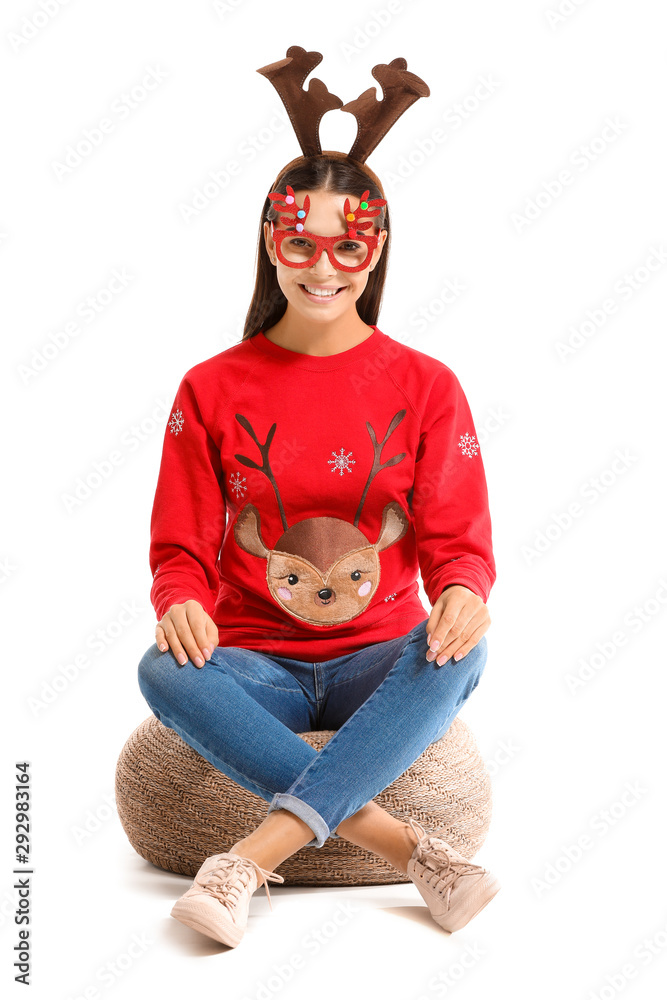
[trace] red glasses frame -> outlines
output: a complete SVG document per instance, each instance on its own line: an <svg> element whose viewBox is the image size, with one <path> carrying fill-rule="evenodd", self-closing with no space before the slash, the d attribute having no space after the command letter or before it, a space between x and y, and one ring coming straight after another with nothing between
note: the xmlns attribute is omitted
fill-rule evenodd
<svg viewBox="0 0 667 1000"><path fill-rule="evenodd" d="M350 210L349 198L345 198L344 213L348 226L347 232L336 236L321 236L307 231L303 226L310 207L309 194L305 196L303 207L297 205L293 189L290 185L286 185L286 195L279 192L272 192L268 194L275 208L290 214L293 218L280 216L280 221L294 227L286 230L277 230L271 220L271 232L276 244L276 251L281 262L287 266L298 268L312 267L319 259L323 250L327 251L329 259L337 269L352 272L363 270L369 265L373 252L379 241L379 232L371 236L358 232L373 226L372 222L359 222L361 218L377 216L381 212L379 207L373 209L372 206L387 205L386 199L378 199L366 200L370 190L363 192L358 209ZM316 242L316 251L311 258L302 262L288 261L283 254L280 246L285 236L294 235L295 231ZM362 264L352 266L341 264L333 254L334 245L346 237L351 240L365 243L367 247L366 258Z"/></svg>
<svg viewBox="0 0 667 1000"><path fill-rule="evenodd" d="M373 236L359 235L350 236L349 232L333 237L326 237L311 233L305 229L296 234L293 229L285 230L275 230L273 221L271 221L271 230L276 246L276 253L283 264L295 268L312 267L319 259L323 250L327 251L329 259L337 269L348 271L361 271L369 265L374 250L377 246L379 239L379 234ZM284 237L294 235L307 237L316 243L316 251L310 258L302 262L297 262L289 260L283 255L281 247ZM363 263L353 266L342 264L333 254L334 245L342 239L352 239L356 242L366 243L367 253Z"/></svg>

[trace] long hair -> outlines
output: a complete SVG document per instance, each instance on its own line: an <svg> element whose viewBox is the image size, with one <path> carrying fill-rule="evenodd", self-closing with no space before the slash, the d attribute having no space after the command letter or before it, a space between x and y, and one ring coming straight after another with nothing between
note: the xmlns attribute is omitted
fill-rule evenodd
<svg viewBox="0 0 667 1000"><path fill-rule="evenodd" d="M385 198L380 179L366 165L362 166L339 151L327 151L312 157L299 156L283 168L269 190L285 192L287 183L295 190L324 191L340 194L355 194L359 197L368 189L370 198ZM242 341L274 326L286 311L287 301L277 280L275 266L271 264L265 246L263 227L265 221L277 221L280 214L267 194L260 219L257 249L255 283L251 302L246 316ZM358 315L366 325L377 325L387 268L391 233L388 206L384 205L373 223L379 228L388 230L379 259L373 270L369 273L367 285L356 303Z"/></svg>

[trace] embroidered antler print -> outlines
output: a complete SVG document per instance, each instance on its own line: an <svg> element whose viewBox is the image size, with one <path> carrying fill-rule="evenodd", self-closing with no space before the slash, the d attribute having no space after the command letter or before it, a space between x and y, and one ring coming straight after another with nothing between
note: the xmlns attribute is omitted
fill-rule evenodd
<svg viewBox="0 0 667 1000"><path fill-rule="evenodd" d="M372 441L374 450L374 459L353 524L358 525L364 503L372 481L379 471L397 464L405 458L406 453L397 454L382 465L380 457L383 447L406 413L405 408L395 414L381 443L378 444L375 432L370 422L366 421L366 426Z"/></svg>
<svg viewBox="0 0 667 1000"><path fill-rule="evenodd" d="M277 426L275 422L270 429L264 444L260 443L252 427L246 417L239 413L235 414L237 420L251 436L257 445L262 457L262 466L245 456L236 453L235 458L247 467L256 469L264 473L272 484L278 504L283 527L286 531L288 526L282 502L276 482L270 467L268 452Z"/></svg>
<svg viewBox="0 0 667 1000"><path fill-rule="evenodd" d="M380 459L383 447L406 413L405 408L395 414L382 441L378 442L372 425L367 421L366 425L373 445L374 459L353 524L340 518L324 516L303 519L289 528L276 482L270 467L269 452L276 428L275 422L262 445L246 417L237 413L235 418L256 443L262 456L261 465L242 455L234 455L245 466L262 472L272 483L277 499L284 532L271 550L262 539L260 512L254 504L246 503L239 513L234 526L234 537L242 550L267 561L267 584L271 594L284 610L304 622L319 625L333 625L351 620L367 607L380 582L379 553L400 540L408 529L410 516L393 500L384 507L380 530L376 541L371 543L357 525L372 481L381 470L397 464L405 458L406 452L395 455L383 464Z"/></svg>

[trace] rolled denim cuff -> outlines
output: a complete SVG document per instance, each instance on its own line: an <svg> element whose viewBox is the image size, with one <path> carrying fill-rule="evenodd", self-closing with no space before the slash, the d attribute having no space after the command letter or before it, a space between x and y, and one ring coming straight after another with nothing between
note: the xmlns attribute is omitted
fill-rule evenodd
<svg viewBox="0 0 667 1000"><path fill-rule="evenodd" d="M285 809L300 817L312 830L316 837L303 846L322 847L327 839L331 835L328 826L319 813L305 802L290 794L284 793L276 793L271 801L267 810L267 814L277 809Z"/></svg>

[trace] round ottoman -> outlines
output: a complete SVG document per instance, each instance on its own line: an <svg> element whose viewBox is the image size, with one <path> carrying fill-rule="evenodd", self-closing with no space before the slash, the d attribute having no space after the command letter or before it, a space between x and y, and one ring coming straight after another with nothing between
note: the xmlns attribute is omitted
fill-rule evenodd
<svg viewBox="0 0 667 1000"><path fill-rule="evenodd" d="M119 818L130 843L140 856L161 869L193 877L207 856L226 851L265 819L268 802L228 778L152 714L133 731L119 755L115 775L115 797ZM485 841L491 818L491 780L469 727L457 715L443 737L426 749L416 762L373 800L398 819L415 818L430 833L436 833L471 860ZM407 876L386 861L342 838L329 838L321 848L310 846L299 850L275 869L288 884L305 886L368 885L408 882ZM326 730L298 734L318 750L333 736L335 731Z"/></svg>

